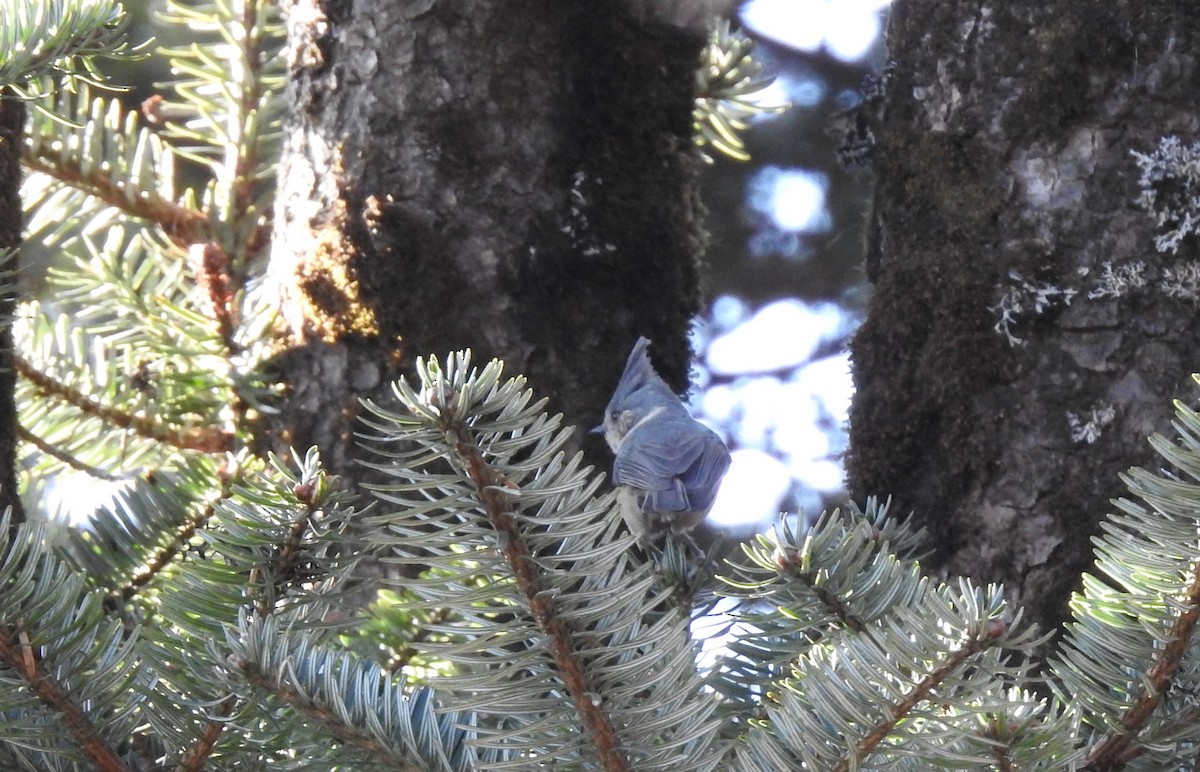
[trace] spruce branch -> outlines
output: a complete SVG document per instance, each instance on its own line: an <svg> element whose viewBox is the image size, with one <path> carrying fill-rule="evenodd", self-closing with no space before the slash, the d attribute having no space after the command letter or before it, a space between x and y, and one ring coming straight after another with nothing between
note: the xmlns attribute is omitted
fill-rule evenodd
<svg viewBox="0 0 1200 772"><path fill-rule="evenodd" d="M244 75L237 88L238 104L232 115L237 117L231 135L231 148L235 149L234 157L226 162L230 170L230 199L238 212L250 211L255 204L257 183L261 180L259 150L255 138L256 123L267 91L265 79L271 56L279 52L269 49L278 46L277 32L272 37L265 17L274 11L274 3L243 2L239 29L225 39L239 46L241 63L233 70Z"/></svg>
<svg viewBox="0 0 1200 772"><path fill-rule="evenodd" d="M1183 610L1175 620L1166 638L1148 670L1139 680L1139 692L1125 708L1117 721L1117 726L1106 733L1089 751L1086 769L1095 772L1112 769L1137 757L1144 751L1137 738L1169 692L1175 675L1183 663L1186 650L1195 644L1197 622L1200 618L1200 560L1192 568L1192 580L1181 603Z"/></svg>
<svg viewBox="0 0 1200 772"><path fill-rule="evenodd" d="M277 4L268 0L246 0L236 3L219 3L215 8L189 0L168 0L163 20L187 28L193 41L198 33L207 46L198 41L186 47L164 50L178 76L170 85L179 99L173 102L169 118L161 123L165 135L180 154L208 167L214 176L208 197L218 240L230 261L229 270L238 286L247 278L247 263L268 244L275 167L282 140L283 93L286 76L281 53L285 34Z"/></svg>
<svg viewBox="0 0 1200 772"><path fill-rule="evenodd" d="M255 602L256 612L263 618L276 608L278 598L287 596L287 587L298 585L313 578L304 572L303 565L310 557L314 533L318 527L318 521L330 501L334 486L321 469L318 455L311 449L300 469L307 471L292 488L291 493L299 509L289 513L290 524L286 528L286 534L274 557L266 567L265 572L271 579L270 585L262 585L258 568L252 569L249 578L252 586L264 586L264 591ZM272 458L272 464L281 465L278 459ZM348 542L344 547L348 549L352 546Z"/></svg>
<svg viewBox="0 0 1200 772"><path fill-rule="evenodd" d="M764 93L775 79L761 77L762 65L753 58L754 41L743 33L731 31L728 20L714 16L708 31L708 41L702 52L700 64L696 71L696 93L693 111L693 136L697 147L710 146L727 157L742 161L751 159L741 135L747 130L750 117L781 112L789 107L787 103L773 104L764 100ZM702 151L703 158L711 163L713 159Z"/></svg>
<svg viewBox="0 0 1200 772"><path fill-rule="evenodd" d="M142 125L136 114L111 95L96 96L85 84L75 90L60 90L42 103L45 109L32 115L22 149L22 165L31 172L22 191L31 209L30 238L53 244L61 240L59 235L102 231L116 219L134 220L141 228L156 224L170 240L181 247L211 238L212 229L208 216L190 202L195 197L189 194L178 204L175 186L176 153L159 135Z"/></svg>
<svg viewBox="0 0 1200 772"><path fill-rule="evenodd" d="M35 154L28 152L22 157L22 165L29 171L44 174L66 185L73 187L134 218L143 219L158 225L173 242L182 247L205 240L212 231L207 216L200 212L159 197L145 190L131 200L125 188L116 184L107 171L96 169L85 171L64 158L63 154L42 148Z"/></svg>
<svg viewBox="0 0 1200 772"><path fill-rule="evenodd" d="M316 768L332 753L348 768L361 768L330 743L330 733L296 718L304 711L278 713L280 705L264 706L244 674L232 666L245 652L245 640L236 633L239 617L257 620L283 619L255 644L257 663L266 658L285 670L292 667L291 655L332 639L335 628L324 620L339 601L339 590L353 574L356 546L344 529L355 514L347 494L324 476L317 452L310 450L294 469L273 456L266 465L245 455L227 470L210 471L197 477L221 480L223 489L204 504L205 522L188 541L200 545L185 561L176 561L171 571L160 571L146 606L153 621L140 654L157 676L157 687L150 696L155 737L169 738L168 747L178 748L181 768L210 768L241 761L280 759L280 748L291 747ZM369 735L386 706L372 703L354 727ZM198 481L176 481L174 487L193 488ZM318 666L312 677L324 675Z"/></svg>
<svg viewBox="0 0 1200 772"><path fill-rule="evenodd" d="M138 567L125 582L111 591L111 596L115 599L119 597L122 602L127 602L134 598L139 591L151 585L162 572L185 554L194 536L212 520L220 501L232 495L232 487L237 475L229 472L223 467L218 476L220 490L191 515L186 516L167 539L160 539L149 554L143 556Z"/></svg>
<svg viewBox="0 0 1200 772"><path fill-rule="evenodd" d="M440 666L446 664L441 660L433 661L426 656L427 644L444 636L437 630L452 624L456 618L454 610L448 607L436 607L417 610L410 605L414 598L402 588L382 587L364 612L364 623L347 640L347 647L378 663L388 673L405 676L414 682L423 682L436 675Z"/></svg>
<svg viewBox="0 0 1200 772"><path fill-rule="evenodd" d="M223 733L229 725L229 720L234 714L239 703L236 697L231 696L227 698L218 705L212 713L213 718L206 723L204 728L188 751L179 762L178 769L184 772L199 772L207 768L207 763Z"/></svg>
<svg viewBox="0 0 1200 772"><path fill-rule="evenodd" d="M318 646L274 618L243 614L236 628L229 632L226 645L230 653L226 661L232 675L279 704L285 705L321 729L321 741L336 748L337 740L346 745L345 751L362 754L360 765L389 761L388 768L414 772L464 772L475 768L475 755L467 744L472 717L452 710L439 717L434 712L434 692L425 686L408 692L404 680L387 677L375 664L359 661L345 653Z"/></svg>
<svg viewBox="0 0 1200 772"><path fill-rule="evenodd" d="M1200 741L1194 695L1200 684L1200 661L1196 644L1200 614L1200 542L1196 537L1200 515L1200 416L1181 401L1176 403L1175 442L1156 434L1149 441L1174 471L1131 470L1122 477L1139 503L1125 497L1116 501L1119 512L1109 517L1096 547L1097 576L1083 575L1083 590L1072 599L1074 616L1053 666L1058 700L1079 710L1083 719L1096 728L1096 735L1085 745L1087 770L1115 769L1132 762L1166 768L1181 763Z"/></svg>
<svg viewBox="0 0 1200 772"><path fill-rule="evenodd" d="M997 717L992 725L988 726L983 738L991 745L996 768L1000 772L1018 772L1018 768L1015 766L1010 749L1007 745L1006 732L997 726L1003 719Z"/></svg>
<svg viewBox="0 0 1200 772"><path fill-rule="evenodd" d="M5 7L5 17L0 25L0 84L18 87L35 78L50 74L73 76L98 82L103 78L95 69L94 59L113 58L128 54L125 36L128 20L120 4L114 0L10 0Z"/></svg>
<svg viewBox="0 0 1200 772"><path fill-rule="evenodd" d="M889 547L889 538L906 551L913 543L912 532L885 519L885 509L870 501L867 511L830 512L809 530L784 521L771 534L743 547L748 563L731 565L727 593L744 601L732 614L730 652L709 675L709 684L727 699L730 712L757 719L740 725L745 746L740 761L748 769L791 768L801 764L814 769L849 770L868 762L914 758L931 763L994 758L994 746L978 728L976 717L987 712L1021 727L1014 717L1041 711L1027 693L1004 696L1006 687L1028 683L1028 665L1021 659L1040 642L1032 629L1020 623L1020 612L1008 620L999 588L977 588L961 579L956 586L934 585L912 560L899 560ZM1027 732L1013 742L1026 742Z"/></svg>
<svg viewBox="0 0 1200 772"><path fill-rule="evenodd" d="M868 628L864 621L851 611L847 604L842 601L837 592L825 587L826 569L813 569L811 561L803 558L802 553L777 545L772 555L773 560L779 569L809 591L817 601L837 623L856 633L869 635ZM864 539L863 546L867 546L868 542Z"/></svg>
<svg viewBox="0 0 1200 772"><path fill-rule="evenodd" d="M85 415L93 416L122 429L127 429L149 439L183 450L192 450L207 453L221 453L230 451L235 445L235 435L218 427L206 426L172 427L147 416L128 412L102 404L93 397L61 382L36 368L22 356L14 354L13 359L16 371L34 386L41 394L59 399L76 408Z"/></svg>
<svg viewBox="0 0 1200 772"><path fill-rule="evenodd" d="M19 620L16 624L10 622L0 625L0 661L22 678L41 704L54 713L80 750L102 772L127 772L128 768L113 749L102 738L92 718L83 711L71 697L72 690L60 683L53 672L46 668L39 648L30 644L30 633Z"/></svg>
<svg viewBox="0 0 1200 772"><path fill-rule="evenodd" d="M544 594L534 571L535 558L515 520L511 498L520 488L488 463L464 415L451 409L443 411L440 427L452 441L460 465L465 468L485 508L488 520L496 532L498 545L539 628L546 636L545 644L550 649L559 671L584 725L593 738L598 758L605 770L623 772L629 768L613 724L595 696L600 693L574 654L576 632L554 611L553 594ZM435 399L430 403L437 408L448 408Z"/></svg>
<svg viewBox="0 0 1200 772"><path fill-rule="evenodd" d="M24 445L25 467L39 475L83 463L127 480L176 462L170 457L182 449L217 451L231 446L241 427L247 397L252 399L257 381L239 374L224 353L210 317L203 318L171 301L185 291L182 265L165 266L146 251L130 247L114 237L86 265L88 274L53 279L65 287L53 296L54 316L42 311L39 303L25 303L14 327L21 367L28 376L17 379L22 425L57 451L50 454L32 444Z"/></svg>
<svg viewBox="0 0 1200 772"><path fill-rule="evenodd" d="M330 689L327 693L309 692L291 686L284 679L273 677L259 668L258 663L238 658L231 662L250 685L277 698L283 703L317 722L332 736L359 747L372 755L379 756L389 755L390 748L365 732L360 731L360 724L341 719L338 714L338 707L323 705L322 696L326 699L338 694L338 690ZM404 767L412 772L421 772L418 768Z"/></svg>
<svg viewBox="0 0 1200 772"><path fill-rule="evenodd" d="M429 640L431 636L436 635L434 628L447 622L450 618L451 613L449 609L434 609L429 617L428 624L422 624L413 633L408 641L390 658L383 665L385 669L391 672L401 672L408 668L413 659L420 651L419 645Z"/></svg>
<svg viewBox="0 0 1200 772"><path fill-rule="evenodd" d="M115 482L123 479L99 468L84 462L53 444L46 441L23 426L18 424L17 429L17 435L22 441L30 443L39 450L59 460L69 467L85 473L100 480Z"/></svg>
<svg viewBox="0 0 1200 772"><path fill-rule="evenodd" d="M132 653L137 641L103 613L103 593L87 590L85 578L73 572L46 547L44 529L26 523L11 528L9 512L0 519L0 585L4 590L0 613L0 670L5 676L3 737L10 746L15 741L36 759L40 753L81 757L95 768L113 772L127 769L116 747L137 718L127 709L126 696L142 686Z"/></svg>
<svg viewBox="0 0 1200 772"><path fill-rule="evenodd" d="M188 261L209 311L217 323L218 332L227 350L232 354L240 353L242 348L235 338L237 322L233 282L229 272L229 257L218 242L194 243L188 250Z"/></svg>
<svg viewBox="0 0 1200 772"><path fill-rule="evenodd" d="M423 566L422 574L406 581L398 604L416 614L427 609L452 608L450 622L429 627L439 635L427 644L428 657L447 659L454 670L432 680L450 705L476 710L481 728L473 746L514 752L523 758L570 768L712 770L730 749L717 741L716 701L703 690L688 632L689 617L672 602L673 588L662 585L652 564L641 561L622 529L613 494L592 498L601 480L561 451L568 434L523 387L522 377L501 381L499 361L473 371L468 354L458 353L442 363L434 359L418 363L419 389L402 380L393 385L401 412L368 403L371 447L383 460L369 464L392 479L371 487L377 498L395 508L363 519L373 527L371 541L399 563Z"/></svg>
<svg viewBox="0 0 1200 772"><path fill-rule="evenodd" d="M106 607L116 613L141 597L141 593L163 574L179 569L179 557L192 546L191 541L211 514L210 481L217 476L216 466L207 456L176 460L176 464L145 471L137 476L125 478L122 485L109 487L109 500L96 502L90 516L63 530L58 539L59 554L88 579L91 585L104 591Z"/></svg>
<svg viewBox="0 0 1200 772"><path fill-rule="evenodd" d="M972 746L986 749L990 763L983 768L1014 772L1037 769L1057 772L1064 769L1073 769L1080 759L1072 747L1071 740L1079 735L1079 726L1072 722L1070 714L1061 712L1051 714L1047 699L1033 699L1030 694L1019 689L1010 690L1008 703L1003 710L995 712L981 712L977 717Z"/></svg>
<svg viewBox="0 0 1200 772"><path fill-rule="evenodd" d="M19 326L21 347L46 375L82 389L101 384L100 404L128 403L130 414L151 414L164 424L188 426L203 423L213 428L183 437L189 447L205 447L219 450L246 428L247 413L266 395L266 386L250 365L271 315L259 295L250 298L235 287L222 249L209 242L192 250L194 273L189 277L185 262L163 260L161 254L175 247L123 222L108 227L101 244L84 233L71 243L72 250L80 249L74 272L52 271L51 279L60 290L53 298L54 317L40 312L37 303L27 303L29 322Z"/></svg>
<svg viewBox="0 0 1200 772"><path fill-rule="evenodd" d="M886 717L875 724L856 745L849 757L838 762L833 768L833 772L847 772L854 769L894 732L899 724L909 719L916 708L931 698L935 689L964 668L970 666L972 659L1004 636L1007 626L999 620L993 620L981 630L969 636L962 646L948 655L945 660L914 684L899 700L895 701L885 713Z"/></svg>
<svg viewBox="0 0 1200 772"><path fill-rule="evenodd" d="M201 501L188 508L197 514L182 519L164 542L163 553L149 552L141 561L158 565L198 539L201 546L189 562L196 570L171 572L169 582L155 584L158 606L185 609L192 594L209 589L211 606L203 617L182 616L181 629L197 640L209 640L221 631L222 622L231 623L241 609L248 608L265 617L283 608L305 608L335 603L335 588L348 582L359 557L356 542L345 529L354 514L353 497L327 480L316 451L310 449L294 470L273 455L264 463L244 453L213 470L210 459L204 458L194 477L162 482L163 491L190 491L214 479L220 484Z"/></svg>
<svg viewBox="0 0 1200 772"><path fill-rule="evenodd" d="M732 655L709 675L709 682L735 704L759 702L761 695L777 688L790 662L827 638L846 630L871 639L873 624L924 591L920 573L914 562L898 560L897 553L911 555L924 536L888 517L886 505L870 499L865 510L834 511L823 514L810 529L795 519L782 519L769 534L760 535L741 546L748 563L729 562L727 575L721 577L726 595L747 601L735 617L743 627L729 645Z"/></svg>

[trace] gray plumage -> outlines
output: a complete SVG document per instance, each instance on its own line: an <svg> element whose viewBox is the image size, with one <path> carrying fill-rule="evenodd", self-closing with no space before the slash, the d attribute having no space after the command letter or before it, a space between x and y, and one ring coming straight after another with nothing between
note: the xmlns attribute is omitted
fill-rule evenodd
<svg viewBox="0 0 1200 772"><path fill-rule="evenodd" d="M730 453L718 434L692 418L680 400L655 371L646 352L651 341L641 336L629 355L624 372L606 409L602 428L607 442L614 453L613 484L618 487L622 515L630 529L643 544L668 529L675 533L686 533L700 523L711 509L721 479L730 465Z"/></svg>

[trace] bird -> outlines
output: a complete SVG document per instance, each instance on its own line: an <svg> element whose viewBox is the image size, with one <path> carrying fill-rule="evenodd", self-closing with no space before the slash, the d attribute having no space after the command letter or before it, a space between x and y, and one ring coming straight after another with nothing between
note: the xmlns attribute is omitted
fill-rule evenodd
<svg viewBox="0 0 1200 772"><path fill-rule="evenodd" d="M687 534L703 520L713 505L721 480L731 464L730 452L719 435L692 417L679 398L656 372L646 352L651 342L643 336L638 339L628 357L624 371L605 410L603 422L593 432L602 432L615 457L612 472L612 483L617 489L621 515L640 545L646 545L666 533Z"/></svg>

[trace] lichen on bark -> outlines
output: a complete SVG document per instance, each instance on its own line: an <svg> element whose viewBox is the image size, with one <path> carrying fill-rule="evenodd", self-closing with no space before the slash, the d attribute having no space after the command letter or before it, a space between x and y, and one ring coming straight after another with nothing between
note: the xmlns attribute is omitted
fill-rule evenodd
<svg viewBox="0 0 1200 772"><path fill-rule="evenodd" d="M1196 133L1200 9L1165 2L1053 3L930 2L896 2L888 31L892 63L875 147L877 280L865 323L851 347L857 392L852 409L848 477L853 496L894 495L899 511L910 511L936 535L931 567L1006 584L1009 596L1049 628L1065 618L1067 597L1092 559L1090 538L1121 488L1118 474L1132 465L1154 463L1146 435L1169 428L1171 398L1191 396L1188 355L1200 327L1195 305L1163 292L1095 293L1112 267L1141 262L1146 276L1171 269L1154 250L1154 222L1134 205L1138 170L1130 151L1154 148L1165 132ZM1030 312L1015 316L1012 327L997 324L1009 292L1031 286ZM1100 406L1113 412L1094 442L1078 442L1079 417Z"/></svg>

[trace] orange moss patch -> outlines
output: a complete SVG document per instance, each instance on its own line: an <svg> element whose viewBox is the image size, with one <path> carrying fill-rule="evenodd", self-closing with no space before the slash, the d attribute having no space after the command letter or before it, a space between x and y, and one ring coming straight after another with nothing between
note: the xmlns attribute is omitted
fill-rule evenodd
<svg viewBox="0 0 1200 772"><path fill-rule="evenodd" d="M361 286L355 265L359 256L357 248L348 241L344 230L335 223L318 231L314 253L298 267L296 285L300 291L303 306L306 330L313 338L328 342L336 342L348 336L375 337L380 331L374 308L363 298ZM344 210L337 219L344 221Z"/></svg>

